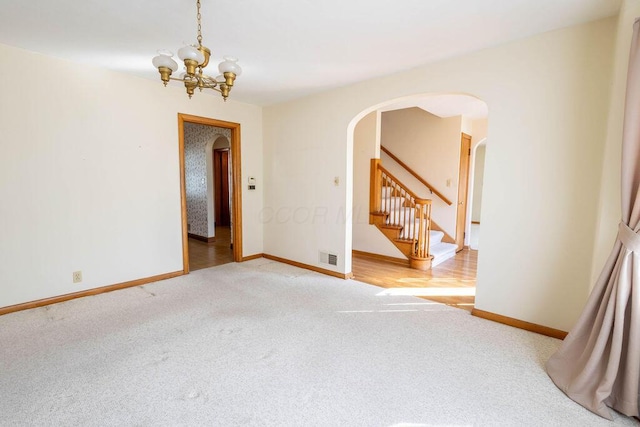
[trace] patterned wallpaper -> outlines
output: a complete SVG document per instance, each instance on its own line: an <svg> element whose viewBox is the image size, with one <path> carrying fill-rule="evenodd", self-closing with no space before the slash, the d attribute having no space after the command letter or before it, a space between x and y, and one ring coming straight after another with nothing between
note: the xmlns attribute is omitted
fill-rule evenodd
<svg viewBox="0 0 640 427"><path fill-rule="evenodd" d="M208 238L207 194L207 171L206 144L209 142L213 143L219 136L224 136L231 140L231 130L210 126L191 123L184 123L185 159L185 172L188 224L190 225L189 233Z"/></svg>

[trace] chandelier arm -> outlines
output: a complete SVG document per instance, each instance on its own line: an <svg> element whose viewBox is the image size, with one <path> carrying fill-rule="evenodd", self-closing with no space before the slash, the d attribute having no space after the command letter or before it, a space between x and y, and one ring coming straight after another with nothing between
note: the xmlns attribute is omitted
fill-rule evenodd
<svg viewBox="0 0 640 427"><path fill-rule="evenodd" d="M217 89L216 89L218 85L223 83L225 82L221 82L214 79L202 79L196 78L196 83L198 83L202 80L203 86L201 87L205 88L214 89L219 92L221 91ZM184 83L186 79L182 78L174 77L170 77L169 79L174 81L178 81Z"/></svg>
<svg viewBox="0 0 640 427"><path fill-rule="evenodd" d="M214 78L207 76L202 76L201 78L204 82L208 82L214 84L219 84L224 82L219 81Z"/></svg>

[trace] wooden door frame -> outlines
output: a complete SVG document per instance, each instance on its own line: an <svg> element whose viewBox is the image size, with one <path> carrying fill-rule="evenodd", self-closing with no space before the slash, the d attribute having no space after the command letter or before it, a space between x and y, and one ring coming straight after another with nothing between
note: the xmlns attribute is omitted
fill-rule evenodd
<svg viewBox="0 0 640 427"><path fill-rule="evenodd" d="M182 237L183 267L183 274L189 274L189 266L186 189L185 164L185 158L184 123L190 123L229 129L231 133L230 144L232 163L232 191L231 211L233 222L233 257L235 262L241 262L243 257L242 246L242 214L241 169L241 153L240 124L208 118L178 113L179 151L181 199Z"/></svg>
<svg viewBox="0 0 640 427"><path fill-rule="evenodd" d="M464 244L467 219L466 221L467 211L468 195L470 164L470 153L472 142L472 138L469 134L462 133L461 135L460 154L458 188L458 192L456 214L456 232L455 236L456 244L458 243L461 232L462 234L461 244L456 250L457 252L464 249ZM463 169L463 156L467 156L466 167L466 179L462 183ZM461 198L461 191L460 191L463 185L466 190L463 198ZM465 218L463 219L461 229L459 227L461 214ZM463 208L461 211L460 204L464 204ZM466 145L468 142L468 150Z"/></svg>

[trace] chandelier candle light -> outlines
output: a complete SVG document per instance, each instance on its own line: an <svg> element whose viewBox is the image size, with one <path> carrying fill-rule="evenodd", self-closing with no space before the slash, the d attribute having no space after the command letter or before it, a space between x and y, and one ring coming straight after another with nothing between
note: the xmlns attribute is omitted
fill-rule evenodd
<svg viewBox="0 0 640 427"><path fill-rule="evenodd" d="M178 69L178 64L172 59L173 52L162 50L158 51L159 55L153 58L152 63L158 70L165 87L171 79L183 82L190 99L197 87L201 90L207 88L220 92L224 100L226 101L235 80L241 74L242 70L238 64L236 58L224 56L224 61L219 64L218 69L221 74L217 77L213 78L203 74L203 69L208 65L211 54L210 49L202 45L200 0L197 0L197 45L187 45L178 50L178 57L184 62L185 72L178 78L170 76Z"/></svg>

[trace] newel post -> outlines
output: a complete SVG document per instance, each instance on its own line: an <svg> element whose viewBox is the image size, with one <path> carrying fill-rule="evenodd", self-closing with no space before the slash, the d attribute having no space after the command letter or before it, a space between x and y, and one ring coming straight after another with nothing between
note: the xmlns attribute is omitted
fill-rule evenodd
<svg viewBox="0 0 640 427"><path fill-rule="evenodd" d="M373 212L379 212L381 209L381 201L382 185L381 172L379 166L382 160L374 158L375 159L371 159L370 178L370 195L369 200L370 204L369 211L370 212L369 219L369 224L374 224L374 217L370 214Z"/></svg>
<svg viewBox="0 0 640 427"><path fill-rule="evenodd" d="M410 266L417 269L424 270L431 268L431 257L429 253L429 247L430 213L431 199L423 199L415 198L415 207L416 213L415 217L418 224L417 237L414 234L414 253L410 258Z"/></svg>

